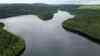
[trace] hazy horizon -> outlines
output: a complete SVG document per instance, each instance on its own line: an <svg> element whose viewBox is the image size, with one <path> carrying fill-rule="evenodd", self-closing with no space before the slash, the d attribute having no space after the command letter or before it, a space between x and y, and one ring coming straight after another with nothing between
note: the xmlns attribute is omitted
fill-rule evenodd
<svg viewBox="0 0 100 56"><path fill-rule="evenodd" d="M19 0L2 0L1 2L0 0L0 4L5 3L39 3L52 4L100 4L100 0L21 0L23 1Z"/></svg>

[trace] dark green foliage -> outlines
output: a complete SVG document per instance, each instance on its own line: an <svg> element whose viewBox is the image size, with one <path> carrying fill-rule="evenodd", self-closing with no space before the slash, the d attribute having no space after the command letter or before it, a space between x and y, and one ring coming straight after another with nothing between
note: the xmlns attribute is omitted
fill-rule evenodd
<svg viewBox="0 0 100 56"><path fill-rule="evenodd" d="M0 18L4 18L13 16L24 15L33 14L38 15L41 19L45 20L50 19L53 17L52 15L57 12L56 7L53 7L52 5L38 4L5 4L3 5L4 4L0 5ZM50 15L50 16L49 17L49 15Z"/></svg>
<svg viewBox="0 0 100 56"><path fill-rule="evenodd" d="M95 9L77 9L79 10L75 11L76 15L74 18L66 20L67 21L64 21L63 25L64 29L69 30L69 31L77 33L82 35L93 41L98 42L96 43L100 43L100 10L98 9L93 10ZM99 7L100 7L100 6L99 5Z"/></svg>
<svg viewBox="0 0 100 56"><path fill-rule="evenodd" d="M34 14L39 16L41 19L46 20L52 19L53 15L53 14L57 12L57 10L60 10L72 12L72 10L74 10L79 6L77 5L55 5L41 4L0 4L0 18L4 18L9 17L23 15Z"/></svg>
<svg viewBox="0 0 100 56"><path fill-rule="evenodd" d="M0 56L16 56L21 54L22 51L23 53L25 46L24 40L23 40L20 38L16 36L11 33L6 31L7 30L2 29L4 28L2 27L1 26L5 26L4 25L3 23L0 23L0 50Z"/></svg>
<svg viewBox="0 0 100 56"><path fill-rule="evenodd" d="M2 23L0 23L0 28L3 28L5 25Z"/></svg>
<svg viewBox="0 0 100 56"><path fill-rule="evenodd" d="M99 16L100 12L100 5L88 5L90 6L86 5L85 6L81 6L76 9L76 10L72 13L78 16L84 16L82 17L87 16Z"/></svg>
<svg viewBox="0 0 100 56"><path fill-rule="evenodd" d="M81 34L86 34L87 36L91 36L88 38L92 39L90 38L94 39L99 40L100 43L100 16L86 16L84 17L78 17L64 21L63 26L66 30L67 29L74 31L72 32L77 31L83 33Z"/></svg>

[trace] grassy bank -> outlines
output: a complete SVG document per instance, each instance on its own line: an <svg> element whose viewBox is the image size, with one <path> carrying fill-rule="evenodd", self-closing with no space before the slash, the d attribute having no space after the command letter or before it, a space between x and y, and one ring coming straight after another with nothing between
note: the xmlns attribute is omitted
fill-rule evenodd
<svg viewBox="0 0 100 56"><path fill-rule="evenodd" d="M23 40L17 36L16 36L9 32L3 29L3 25L4 26L1 22L0 24L0 56L20 56L20 54L24 51L25 47L25 45L24 40Z"/></svg>

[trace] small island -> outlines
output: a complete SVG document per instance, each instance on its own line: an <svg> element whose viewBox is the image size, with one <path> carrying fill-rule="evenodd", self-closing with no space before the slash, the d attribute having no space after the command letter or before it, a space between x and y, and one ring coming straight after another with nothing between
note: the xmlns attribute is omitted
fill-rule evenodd
<svg viewBox="0 0 100 56"><path fill-rule="evenodd" d="M4 25L3 23L0 23L0 56L19 56L22 52L23 54L23 52L25 49L25 44L24 40L13 34L3 29Z"/></svg>

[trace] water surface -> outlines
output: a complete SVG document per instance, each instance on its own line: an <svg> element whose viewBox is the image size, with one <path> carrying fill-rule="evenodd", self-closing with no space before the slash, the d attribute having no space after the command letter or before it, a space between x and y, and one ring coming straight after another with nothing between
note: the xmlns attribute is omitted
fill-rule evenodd
<svg viewBox="0 0 100 56"><path fill-rule="evenodd" d="M98 56L100 55L99 51L100 53L100 46L95 43L92 42L88 40L83 37L78 35L64 30L61 25L64 20L74 17L75 16L70 14L70 13L62 11L57 11L59 12L55 13L53 19L48 21L44 21L40 20L40 18L35 15L26 15L14 17L11 17L6 19L0 20L6 24L5 29L21 37L25 40L26 44L26 49L23 55L22 53L22 56Z"/></svg>

